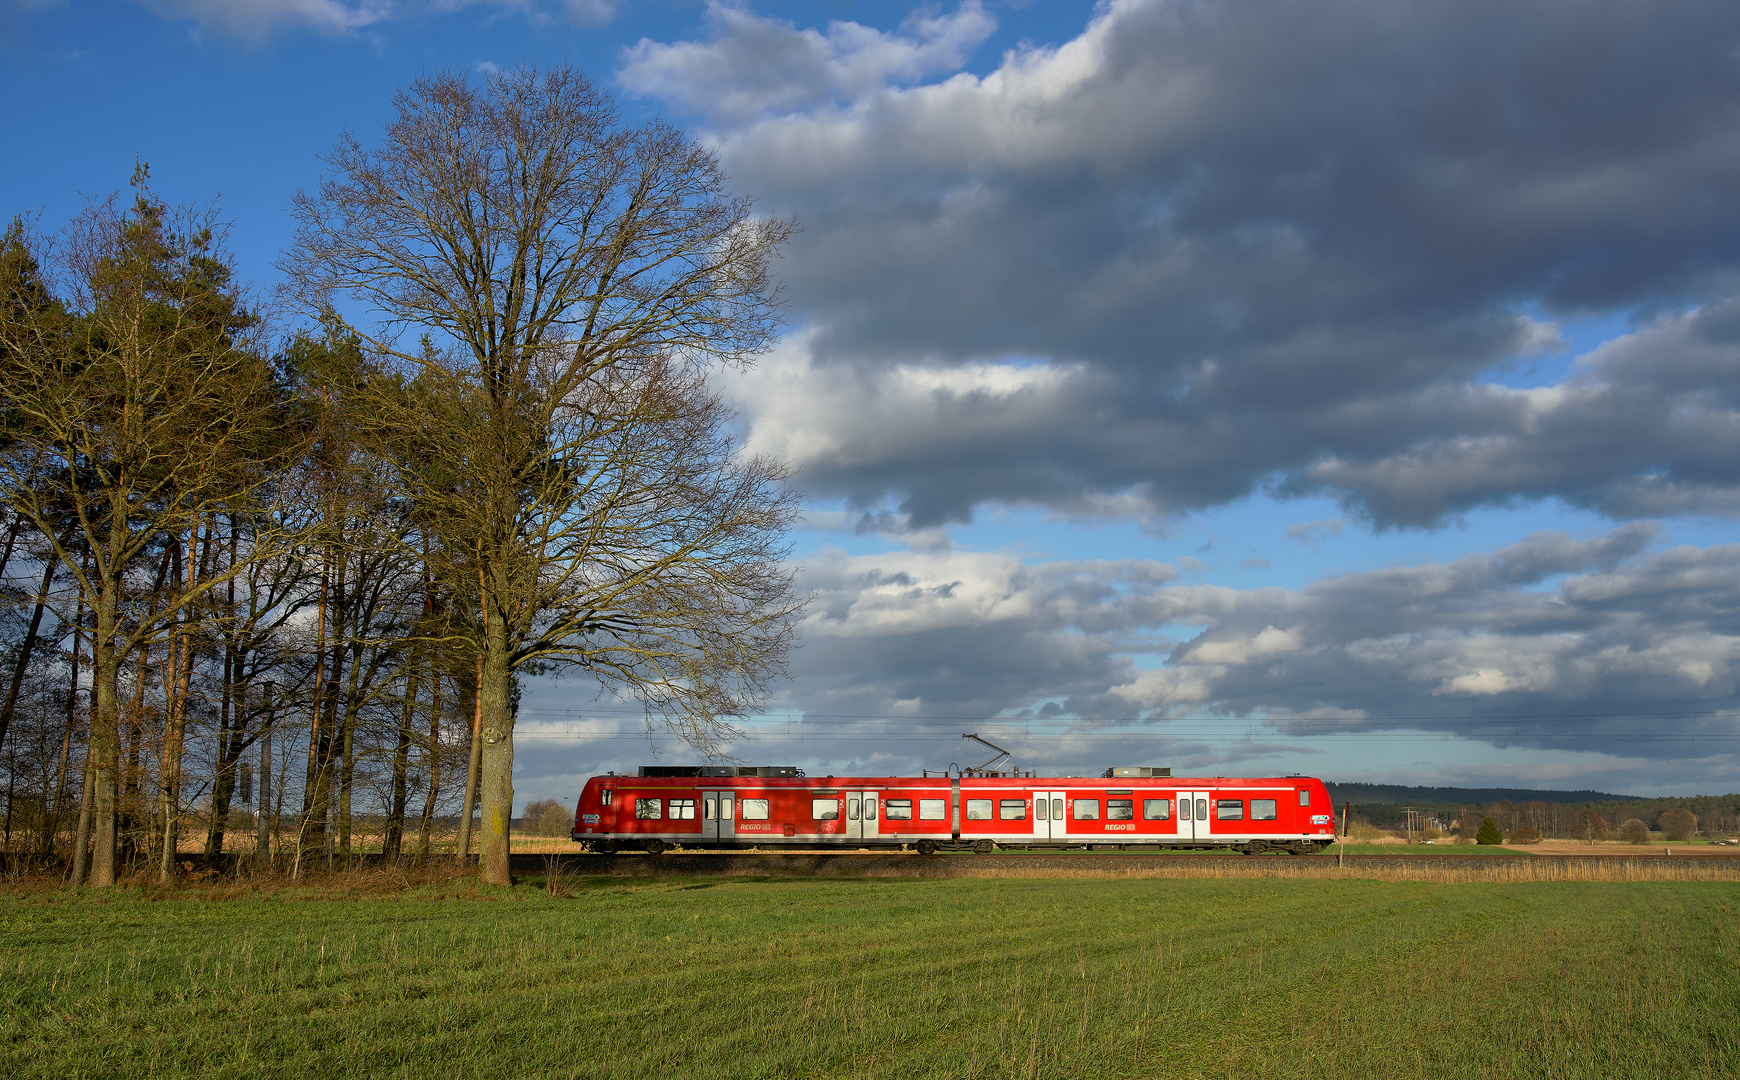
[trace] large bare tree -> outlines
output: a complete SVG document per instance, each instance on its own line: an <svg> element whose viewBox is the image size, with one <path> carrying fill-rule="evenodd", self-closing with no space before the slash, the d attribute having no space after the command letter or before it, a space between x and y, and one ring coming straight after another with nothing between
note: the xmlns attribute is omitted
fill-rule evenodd
<svg viewBox="0 0 1740 1080"><path fill-rule="evenodd" d="M450 594L480 597L470 634L482 664L479 691L483 878L506 883L513 758L512 682L516 669L553 661L581 665L704 750L782 673L798 608L781 540L792 510L781 463L739 455L726 434L726 414L705 383L710 366L745 364L768 345L777 323L770 265L792 225L755 216L749 201L729 195L715 156L662 122L623 127L612 101L582 75L566 67L540 72L520 67L482 78L440 73L399 92L396 116L373 149L348 134L336 146L319 190L297 196L298 242L283 266L295 295L308 310L360 337L391 369L370 394L381 436L399 439L409 498L440 546L430 563L447 578Z"/></svg>

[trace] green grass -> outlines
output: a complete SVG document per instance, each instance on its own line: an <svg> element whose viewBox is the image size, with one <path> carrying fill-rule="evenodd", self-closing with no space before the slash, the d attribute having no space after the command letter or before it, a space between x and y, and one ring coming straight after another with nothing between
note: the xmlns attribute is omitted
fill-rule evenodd
<svg viewBox="0 0 1740 1080"><path fill-rule="evenodd" d="M1455 884L1339 879L1117 879L781 880L717 879L573 883L577 896L559 900L530 885L510 890L411 891L396 899L211 901L58 893L0 898L0 1075L19 1077L131 1076L800 1077L1719 1077L1740 1074L1740 895L1726 882Z"/></svg>

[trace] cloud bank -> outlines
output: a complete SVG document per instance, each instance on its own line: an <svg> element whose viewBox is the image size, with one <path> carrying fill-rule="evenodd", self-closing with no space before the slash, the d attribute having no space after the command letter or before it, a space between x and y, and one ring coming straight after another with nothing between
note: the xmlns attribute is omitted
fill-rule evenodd
<svg viewBox="0 0 1740 1080"><path fill-rule="evenodd" d="M804 223L783 272L803 334L770 372L782 396L745 395L758 441L796 451L810 489L864 506L897 505L920 526L967 519L984 503L1023 503L1083 515L1105 505L1168 516L1262 492L1330 494L1376 526L1431 527L1472 508L1556 499L1620 519L1740 510L1734 461L1739 230L1727 204L1740 175L1740 8L1703 2L1649 10L1613 4L1339 0L1318 4L1116 0L1063 45L1011 50L988 75L944 74L982 33L987 15L971 5L892 34L834 26L824 34L715 4L708 39L628 49L620 75L626 87L683 108L707 125L737 184ZM1632 318L1634 334L1537 387L1516 372L1562 351L1561 321L1595 316Z"/></svg>

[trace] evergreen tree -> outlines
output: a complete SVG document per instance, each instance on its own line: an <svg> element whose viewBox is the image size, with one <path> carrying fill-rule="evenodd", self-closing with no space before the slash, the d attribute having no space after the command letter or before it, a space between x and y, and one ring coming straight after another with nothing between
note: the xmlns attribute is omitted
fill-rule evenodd
<svg viewBox="0 0 1740 1080"><path fill-rule="evenodd" d="M1484 817L1476 838L1476 844L1481 845L1500 845L1503 841L1499 828L1491 817Z"/></svg>

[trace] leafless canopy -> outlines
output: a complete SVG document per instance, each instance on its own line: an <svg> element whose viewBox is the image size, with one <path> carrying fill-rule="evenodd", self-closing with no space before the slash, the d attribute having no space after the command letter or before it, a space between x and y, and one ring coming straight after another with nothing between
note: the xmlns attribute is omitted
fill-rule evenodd
<svg viewBox="0 0 1740 1080"><path fill-rule="evenodd" d="M780 539L793 511L782 463L739 456L726 433L727 414L706 381L710 367L745 364L768 345L777 322L770 264L792 224L755 216L748 201L728 195L715 156L662 122L624 128L610 99L570 68L496 72L479 84L453 73L429 77L402 91L380 147L368 148L352 135L340 140L319 191L297 197L298 244L284 266L295 299L330 325L357 335L387 367L382 379L350 391L370 400L376 438L395 447L406 494L440 550L437 559L455 592L477 589L486 876L506 877L506 807L511 806L512 670L536 660L578 663L707 751L783 668L798 607Z"/></svg>

